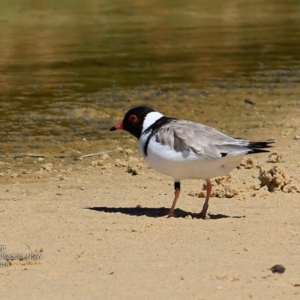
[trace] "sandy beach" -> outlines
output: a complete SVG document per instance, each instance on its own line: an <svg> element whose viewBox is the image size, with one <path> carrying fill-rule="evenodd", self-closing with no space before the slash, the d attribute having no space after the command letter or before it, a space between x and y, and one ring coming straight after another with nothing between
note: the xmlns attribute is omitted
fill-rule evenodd
<svg viewBox="0 0 300 300"><path fill-rule="evenodd" d="M187 180L182 182L182 194L178 202L175 218L166 219L161 217L170 207L173 197L173 180L147 167L138 151L136 142L132 142L132 147L123 148L118 146L108 153L82 158L67 166L40 159L35 160L38 170L25 174L13 170L1 173L0 197L1 201L1 293L7 299L157 299L298 299L300 292L299 264L300 260L299 247L300 156L298 135L299 119L291 118L288 125L279 130L275 127L267 133L275 138L276 144L269 154L246 156L240 167L221 179L214 181L213 196L210 203L208 220L193 219L193 213L199 212L203 203L203 180ZM269 269L278 263L286 268L284 274L272 273Z"/></svg>

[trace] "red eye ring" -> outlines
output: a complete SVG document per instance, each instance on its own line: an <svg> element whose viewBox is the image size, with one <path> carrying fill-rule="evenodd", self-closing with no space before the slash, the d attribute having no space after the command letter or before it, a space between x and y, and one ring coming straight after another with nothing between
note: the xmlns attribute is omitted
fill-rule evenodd
<svg viewBox="0 0 300 300"><path fill-rule="evenodd" d="M136 115L132 114L133 115L130 115L128 119L129 121L129 122L133 123L137 122L138 118Z"/></svg>

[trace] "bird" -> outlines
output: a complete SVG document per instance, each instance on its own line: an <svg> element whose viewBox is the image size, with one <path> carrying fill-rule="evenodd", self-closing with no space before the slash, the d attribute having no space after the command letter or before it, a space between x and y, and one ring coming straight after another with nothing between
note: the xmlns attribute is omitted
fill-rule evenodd
<svg viewBox="0 0 300 300"><path fill-rule="evenodd" d="M113 126L109 131L124 130L128 132L138 139L139 149L148 165L157 171L173 178L174 182L174 198L170 209L165 217L175 217L175 207L181 191L181 181L185 179L202 179L206 181L206 195L203 207L200 213L194 214L198 218L205 219L207 214L212 186L211 179L215 177L226 175L233 169L239 165L244 155L258 153L268 152L274 141L270 140L259 142L255 142L240 138L233 138L212 127L191 121L172 117L168 117L157 111L147 106L140 106L129 109L126 113L122 121Z"/></svg>

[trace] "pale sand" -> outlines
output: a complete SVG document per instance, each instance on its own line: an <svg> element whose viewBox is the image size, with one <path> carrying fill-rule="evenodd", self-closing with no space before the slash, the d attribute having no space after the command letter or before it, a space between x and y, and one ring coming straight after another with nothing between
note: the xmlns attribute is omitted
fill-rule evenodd
<svg viewBox="0 0 300 300"><path fill-rule="evenodd" d="M150 169L142 162L135 146L127 153L114 152L108 157L93 157L78 161L69 169L60 170L56 165L38 173L24 174L2 174L0 188L1 210L1 245L5 245L5 254L24 254L37 252L43 255L41 259L9 260L10 266L1 268L1 299L249 299L300 299L300 196L299 190L300 166L300 140L293 140L300 121L295 119L294 129L282 135L278 133L275 151L283 155L280 162L268 163L268 154L251 156L254 162L262 164L267 170L279 165L290 178L292 184L285 183L281 190L271 193L265 188L260 189L259 169L255 167L248 169L235 169L231 174L231 181L226 183L228 188L238 193L231 198L211 198L209 210L210 220L200 220L191 218L188 213L199 212L205 199L196 197L202 188L203 181L187 180L182 183L182 193L177 206L177 218L166 219L155 217L166 212L173 200L173 183L171 179ZM282 274L273 273L268 269L276 264L283 264L287 270ZM139 174L134 176L126 172L128 162ZM294 185L293 193L286 191Z"/></svg>

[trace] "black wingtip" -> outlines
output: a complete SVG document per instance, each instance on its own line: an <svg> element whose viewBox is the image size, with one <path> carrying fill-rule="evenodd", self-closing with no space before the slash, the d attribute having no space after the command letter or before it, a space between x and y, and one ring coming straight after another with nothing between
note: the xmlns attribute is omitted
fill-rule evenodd
<svg viewBox="0 0 300 300"><path fill-rule="evenodd" d="M264 142L251 142L249 143L248 148L250 149L249 154L257 153L270 152L270 150L264 150L273 147L273 145L272 144L276 142L273 140L268 140Z"/></svg>
<svg viewBox="0 0 300 300"><path fill-rule="evenodd" d="M114 126L110 128L109 131L113 131L118 130L114 127L116 126Z"/></svg>

